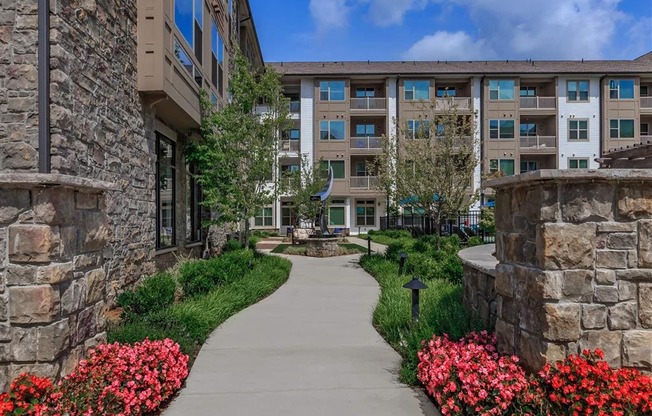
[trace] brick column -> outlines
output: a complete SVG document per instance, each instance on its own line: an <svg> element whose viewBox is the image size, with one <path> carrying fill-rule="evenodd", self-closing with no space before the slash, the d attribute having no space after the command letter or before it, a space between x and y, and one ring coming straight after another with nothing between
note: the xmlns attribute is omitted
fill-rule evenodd
<svg viewBox="0 0 652 416"><path fill-rule="evenodd" d="M610 365L625 366L652 370L652 172L644 170L567 171L543 171L490 181L487 185L496 190L496 256L499 261L496 272L497 312L496 330L501 351L520 355L525 366L532 370L540 369L546 361L554 361L585 349L602 348Z"/></svg>
<svg viewBox="0 0 652 416"><path fill-rule="evenodd" d="M103 251L109 240L109 229L104 204L104 192L112 188L110 184L61 175L23 174L0 174L0 312L0 387L6 390L8 382L21 372L26 371L55 378L70 372L89 347L105 339L104 324L106 275L104 268Z"/></svg>

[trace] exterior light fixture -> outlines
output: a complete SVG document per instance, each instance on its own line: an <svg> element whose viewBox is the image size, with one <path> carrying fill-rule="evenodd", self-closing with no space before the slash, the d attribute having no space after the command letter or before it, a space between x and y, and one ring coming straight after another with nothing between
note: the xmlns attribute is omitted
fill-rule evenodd
<svg viewBox="0 0 652 416"><path fill-rule="evenodd" d="M412 293L412 320L416 322L419 317L419 291L429 287L422 282L415 276L412 280L403 286L403 288L411 289Z"/></svg>

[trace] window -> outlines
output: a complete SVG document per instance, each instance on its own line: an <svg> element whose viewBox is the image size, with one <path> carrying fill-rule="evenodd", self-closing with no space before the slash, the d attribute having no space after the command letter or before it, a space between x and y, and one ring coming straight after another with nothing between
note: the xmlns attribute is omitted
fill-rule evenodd
<svg viewBox="0 0 652 416"><path fill-rule="evenodd" d="M640 96L643 97L648 97L649 95L649 91L648 86L640 86Z"/></svg>
<svg viewBox="0 0 652 416"><path fill-rule="evenodd" d="M259 211L255 217L254 221L254 225L258 227L269 227L273 226L273 217L272 213L273 211L272 207L264 207Z"/></svg>
<svg viewBox="0 0 652 416"><path fill-rule="evenodd" d="M438 88L437 86L436 96L439 97L455 97L456 95L456 88L454 87L439 86Z"/></svg>
<svg viewBox="0 0 652 416"><path fill-rule="evenodd" d="M186 167L186 228L186 241L190 243L201 241L202 233L202 213L201 206L202 196L200 187L196 177L198 173L198 170L195 164L187 164Z"/></svg>
<svg viewBox="0 0 652 416"><path fill-rule="evenodd" d="M336 201L333 201L328 211L328 226L345 226L345 206L334 206Z"/></svg>
<svg viewBox="0 0 652 416"><path fill-rule="evenodd" d="M375 89L370 87L357 87L356 90L355 94L356 98L376 97L375 96Z"/></svg>
<svg viewBox="0 0 652 416"><path fill-rule="evenodd" d="M573 120L569 120L568 129L569 127L568 134L568 140L589 140L588 131L588 120L577 120L571 119Z"/></svg>
<svg viewBox="0 0 652 416"><path fill-rule="evenodd" d="M407 120L407 139L429 139L429 122L426 120Z"/></svg>
<svg viewBox="0 0 652 416"><path fill-rule="evenodd" d="M176 228L175 223L176 219L175 204L176 192L175 188L176 182L176 168L175 161L176 155L174 142L157 132L156 153L157 153L156 172L156 193L157 211L156 244L157 248L164 248L176 245Z"/></svg>
<svg viewBox="0 0 652 416"><path fill-rule="evenodd" d="M526 122L524 123L520 123L520 137L536 137L537 135L537 127L536 123L530 123Z"/></svg>
<svg viewBox="0 0 652 416"><path fill-rule="evenodd" d="M356 137L375 137L375 125L371 124L360 124L356 125Z"/></svg>
<svg viewBox="0 0 652 416"><path fill-rule="evenodd" d="M537 88L534 86L523 86L525 87L520 87L520 91L519 93L520 97L536 97L537 95Z"/></svg>
<svg viewBox="0 0 652 416"><path fill-rule="evenodd" d="M345 166L344 161L340 160L327 160L325 161L321 161L320 166L322 170L328 172L330 166L333 170L333 179L345 179Z"/></svg>
<svg viewBox="0 0 652 416"><path fill-rule="evenodd" d="M640 126L640 135L642 136L646 136L650 135L649 130L649 124L645 123L641 123Z"/></svg>
<svg viewBox="0 0 652 416"><path fill-rule="evenodd" d="M218 99L217 95L215 95L212 91L211 93L211 97L210 99L211 103L214 107L218 107Z"/></svg>
<svg viewBox="0 0 652 416"><path fill-rule="evenodd" d="M408 101L417 100L427 100L430 98L430 94L429 90L430 86L430 81L426 80L406 80L404 83L404 99Z"/></svg>
<svg viewBox="0 0 652 416"><path fill-rule="evenodd" d="M356 203L356 226L375 226L375 200L357 200Z"/></svg>
<svg viewBox="0 0 652 416"><path fill-rule="evenodd" d="M322 81L319 83L320 87L320 101L345 101L345 81Z"/></svg>
<svg viewBox="0 0 652 416"><path fill-rule="evenodd" d="M526 173L532 171L536 171L538 168L538 163L535 161L521 161L520 164L520 173Z"/></svg>
<svg viewBox="0 0 652 416"><path fill-rule="evenodd" d="M490 100L513 100L514 98L515 81L511 80L489 80L489 96Z"/></svg>
<svg viewBox="0 0 652 416"><path fill-rule="evenodd" d="M345 140L345 122L342 120L320 120L320 140Z"/></svg>
<svg viewBox="0 0 652 416"><path fill-rule="evenodd" d="M288 201L282 201L281 204L281 226L294 226L297 219L297 215L296 210L293 203Z"/></svg>
<svg viewBox="0 0 652 416"><path fill-rule="evenodd" d="M634 138L634 120L628 119L610 119L610 138L614 138L629 139Z"/></svg>
<svg viewBox="0 0 652 416"><path fill-rule="evenodd" d="M515 129L515 120L489 120L489 127L490 139L514 139Z"/></svg>
<svg viewBox="0 0 652 416"><path fill-rule="evenodd" d="M174 48L175 48L174 52L176 57L189 74L195 81L201 89L203 82L203 78L200 71L194 64L177 38L175 38Z"/></svg>
<svg viewBox="0 0 652 416"><path fill-rule="evenodd" d="M589 101L589 81L585 80L574 80L572 81L567 81L567 101Z"/></svg>
<svg viewBox="0 0 652 416"><path fill-rule="evenodd" d="M515 165L513 159L491 159L489 164L491 173L498 172L498 171L503 172L505 176L510 176L514 175L515 171Z"/></svg>
<svg viewBox="0 0 652 416"><path fill-rule="evenodd" d="M618 80L609 80L609 91L610 99L634 99L634 79L620 79Z"/></svg>
<svg viewBox="0 0 652 416"><path fill-rule="evenodd" d="M364 176L369 176L369 174L367 162L363 161L357 161L355 165L355 176L359 177Z"/></svg>
<svg viewBox="0 0 652 416"><path fill-rule="evenodd" d="M224 44L221 36L214 21L211 21L211 56L212 82L214 87L218 89L219 93L223 95L223 64Z"/></svg>
<svg viewBox="0 0 652 416"><path fill-rule="evenodd" d="M569 158L568 161L568 165L569 169L588 169L588 158Z"/></svg>
<svg viewBox="0 0 652 416"><path fill-rule="evenodd" d="M184 39L193 50L200 64L202 63L202 54L203 44L202 40L203 32L203 0L174 0L174 18L176 26Z"/></svg>

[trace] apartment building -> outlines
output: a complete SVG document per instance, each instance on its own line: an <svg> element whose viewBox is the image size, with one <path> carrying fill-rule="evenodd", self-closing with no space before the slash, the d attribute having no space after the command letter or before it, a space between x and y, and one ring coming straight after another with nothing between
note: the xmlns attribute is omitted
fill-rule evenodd
<svg viewBox="0 0 652 416"><path fill-rule="evenodd" d="M296 169L300 152L333 168L335 179L329 225L356 233L378 228L387 206L386 197L375 188L376 179L366 168L367 162L380 152L382 135L395 136L397 124L415 131L422 113L420 100L438 100L440 105L452 98L460 114L476 115L480 162L475 174L473 189L481 189L483 176L493 174L513 175L540 169L577 169L598 168L597 158L613 149L649 140L652 121L652 52L631 61L576 61L386 62L288 62L268 64L283 74L286 93L291 100L293 127L282 139L280 164L283 170ZM282 233L293 224L292 202L281 197L274 205L266 208L253 222L254 227L279 229Z"/></svg>

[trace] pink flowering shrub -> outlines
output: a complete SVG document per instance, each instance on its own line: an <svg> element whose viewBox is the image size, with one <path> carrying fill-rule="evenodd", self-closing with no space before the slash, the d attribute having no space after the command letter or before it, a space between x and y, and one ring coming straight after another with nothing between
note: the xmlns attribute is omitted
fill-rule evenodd
<svg viewBox="0 0 652 416"><path fill-rule="evenodd" d="M471 333L456 343L446 337L436 337L424 344L424 348L419 353L418 378L423 384L430 395L435 398L443 414L470 414L493 415L507 414L517 396L524 394L530 389L528 379L523 369L519 366L517 357L499 356L495 346L495 336L484 331L480 333Z"/></svg>
<svg viewBox="0 0 652 416"><path fill-rule="evenodd" d="M99 415L108 414L131 415L141 415L155 410L181 387L182 381L188 376L188 356L181 353L179 345L170 339L159 341L145 341L131 345L111 344L104 344L91 351L87 360L83 360L73 372L61 381L59 387L61 398L57 404L57 411L72 415Z"/></svg>

